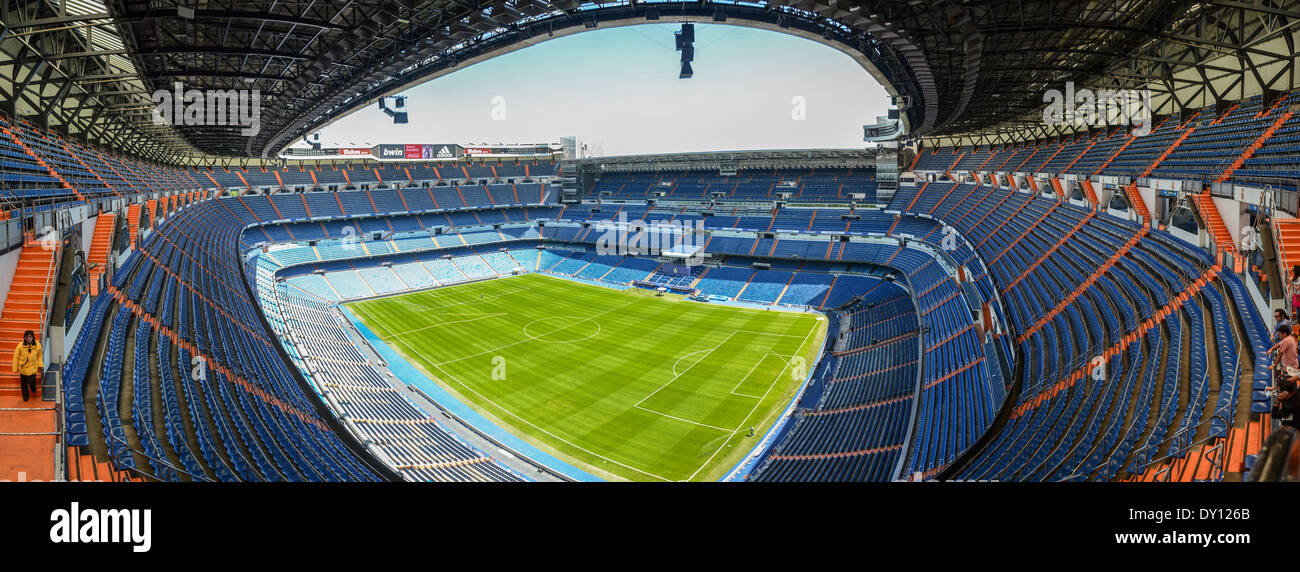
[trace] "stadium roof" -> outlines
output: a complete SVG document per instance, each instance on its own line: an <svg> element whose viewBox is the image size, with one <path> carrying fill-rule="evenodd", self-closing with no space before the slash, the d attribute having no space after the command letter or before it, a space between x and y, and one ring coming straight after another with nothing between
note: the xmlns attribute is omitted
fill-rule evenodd
<svg viewBox="0 0 1300 572"><path fill-rule="evenodd" d="M1050 136L1054 131L1035 119L1043 106L1043 92L1070 82L1095 89L1144 88L1154 90L1159 114L1293 87L1296 31L1300 0L1177 2L1150 0L919 0L751 2L691 1L580 3L575 0L444 0L391 2L374 0L175 1L13 0L0 13L0 95L4 111L99 144L166 162L193 163L219 156L267 157L346 113L454 69L553 37L595 28L658 21L722 22L787 32L832 45L852 55L892 93L908 100L903 116L910 137L964 136L984 141ZM237 127L154 125L151 94L178 81L193 89L257 89L263 94L261 132L246 138Z"/></svg>

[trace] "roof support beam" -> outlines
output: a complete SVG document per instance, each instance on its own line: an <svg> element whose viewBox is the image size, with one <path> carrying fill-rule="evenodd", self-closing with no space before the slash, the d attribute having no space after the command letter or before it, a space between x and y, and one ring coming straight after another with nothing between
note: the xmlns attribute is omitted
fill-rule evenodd
<svg viewBox="0 0 1300 572"><path fill-rule="evenodd" d="M251 11L216 10L206 9L195 9L192 20L248 20L268 22L277 22L292 25L334 30L349 30L347 26L337 24L327 21L288 15ZM143 11L127 12L122 15L120 19L131 20L178 18L176 10L155 9Z"/></svg>

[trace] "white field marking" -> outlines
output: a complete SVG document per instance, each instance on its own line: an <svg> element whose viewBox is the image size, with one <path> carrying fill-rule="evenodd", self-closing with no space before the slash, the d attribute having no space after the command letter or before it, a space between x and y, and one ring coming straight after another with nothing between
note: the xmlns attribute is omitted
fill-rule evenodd
<svg viewBox="0 0 1300 572"><path fill-rule="evenodd" d="M380 321L374 319L374 315L362 305L358 305L353 307L359 314L363 314L367 318L369 322L374 322L374 325L382 329L390 336L392 336L392 331L384 324Z"/></svg>
<svg viewBox="0 0 1300 572"><path fill-rule="evenodd" d="M717 345L712 348L702 351L707 352L704 356L697 360L680 373L677 373L653 392L639 400L634 406L640 408L640 404L652 397L703 361L708 358L711 353L731 339L737 332L732 332ZM702 352L697 351L687 355L691 355ZM664 413L655 412L666 416Z"/></svg>
<svg viewBox="0 0 1300 572"><path fill-rule="evenodd" d="M679 374L675 372L676 362L674 366L674 377L653 392L634 404L635 408L686 423L731 433L732 435L741 428L729 429L686 419L641 406L641 404L675 381L696 365L704 361L712 352L726 343L737 333L743 332L758 335L767 335L793 337L798 336L785 334L770 334L762 332L743 330L736 330L715 347L710 349L693 352L681 357L685 357L704 352L708 353ZM732 388L730 394L740 396L761 400L766 396L756 396L734 392L737 387L757 368L768 355L782 356L773 352L769 351L764 353L737 386ZM780 371L769 386L768 392L774 386L789 365L790 361L786 360L786 367ZM745 425L744 421L748 419L748 414L741 422L741 426Z"/></svg>
<svg viewBox="0 0 1300 572"><path fill-rule="evenodd" d="M450 283L445 286L418 292L425 301L436 303L438 299L449 297L456 298L463 296L461 292L450 292L455 287L468 285L457 283ZM395 298L411 307L426 310L436 310L444 307L478 302L480 300L472 300L432 306L411 301L407 297ZM532 290L532 286L517 286L513 284L504 284L501 291L492 293L488 298L495 299L502 296ZM495 281L477 283L478 291L481 292L491 284L496 288Z"/></svg>
<svg viewBox="0 0 1300 572"><path fill-rule="evenodd" d="M680 362L687 357L701 353L708 352L712 351L712 349L707 349L705 350L701 350L685 354L680 357L674 362L673 369L674 376L678 376L680 375L677 371L677 367Z"/></svg>
<svg viewBox="0 0 1300 572"><path fill-rule="evenodd" d="M757 335L769 336L788 337L794 337L796 338L801 337L796 334L791 334L775 333L758 331L744 330L736 330L736 333L749 333ZM805 339L808 336L804 336Z"/></svg>
<svg viewBox="0 0 1300 572"><path fill-rule="evenodd" d="M686 419L643 407L638 404L633 407L641 410L685 423L717 430L726 433L734 433L734 430L707 424Z"/></svg>
<svg viewBox="0 0 1300 572"><path fill-rule="evenodd" d="M628 465L609 458L589 450L563 438L537 425L502 407L493 401L472 388L464 382L452 375L440 366L444 364L471 358L523 343L532 340L523 340L494 349L439 364L433 362L426 356L405 342L398 339L394 339L413 353L417 355L444 374L453 381L470 391L499 410L544 433L562 442L591 455L644 475L665 481L671 482L672 480ZM711 426L675 417L659 412L640 407L639 403L634 407L653 413L680 421L685 423L717 429L724 432L729 432L729 435L722 439L722 444L704 463L698 470L685 480L688 481L693 479L703 468L707 466L726 445L743 426L744 428L745 423L766 397L767 395L776 384L774 379L773 384L769 386L768 390L761 399L760 397L754 407L742 421L740 425L734 429L730 430L723 428ZM738 330L733 332L718 345L711 349L694 352L685 355L691 355L706 351L710 353L728 340L737 333L748 333L760 335L791 337L799 337L795 334L781 334L743 330ZM627 306L640 300L640 298L631 301L627 304L602 312L596 316L602 315ZM640 401L644 401L682 375L678 374L650 395ZM802 347L813 332L815 330L810 330L804 337L798 347ZM789 366L787 362L787 367L778 373L777 380ZM391 333L392 332L379 323L380 327ZM707 355L696 362L697 363L708 357ZM689 366L682 374L689 370ZM785 357L778 354L774 354L780 357ZM369 311L365 313L369 316ZM692 364L692 368L696 364Z"/></svg>
<svg viewBox="0 0 1300 572"><path fill-rule="evenodd" d="M413 311L428 311L432 309L420 304L416 304L402 297L398 297L393 300L409 309Z"/></svg>
<svg viewBox="0 0 1300 572"><path fill-rule="evenodd" d="M435 364L420 352L399 339L397 341L425 361L431 364L448 378L493 406L497 409L539 431L574 448L604 460L644 475L664 481L671 482L671 479L641 470L589 450L563 438L501 406L442 368Z"/></svg>
<svg viewBox="0 0 1300 572"><path fill-rule="evenodd" d="M531 290L531 287L524 287L504 292L490 294L480 299L475 299L432 306L417 303L407 300L398 298L398 300L414 311L436 311L460 305L470 305L482 302L489 302L497 300L504 296ZM428 294L438 290L427 291ZM434 298L443 297L439 295Z"/></svg>
<svg viewBox="0 0 1300 572"><path fill-rule="evenodd" d="M536 338L530 338L521 340L495 348L473 354L434 364L436 366L440 366L500 351L513 346L529 342ZM640 301L652 298L643 298L637 297L627 303L593 315L589 319L595 318L623 308ZM564 329L570 326L565 326L541 335L548 335Z"/></svg>
<svg viewBox="0 0 1300 572"><path fill-rule="evenodd" d="M643 407L638 403L635 408L651 413L683 422L695 425L718 430L730 434L726 439L730 440L730 435L734 435L744 425L744 421L748 419L748 416L741 420L741 426L733 429L729 429L686 419ZM746 375L736 387L738 387L762 362L769 355L780 357L782 356L769 351L763 355L750 371ZM784 373L790 364L787 360L786 365L773 379L769 387L769 391L776 383ZM761 400L767 395L757 396L735 392L734 389L728 393L738 396Z"/></svg>
<svg viewBox="0 0 1300 572"><path fill-rule="evenodd" d="M707 359L712 352L726 343L737 333L745 333L757 335L777 336L786 337L798 337L797 335L787 334L780 334L746 330L735 330L725 338L715 347L686 354L680 357L677 361L688 356L703 352L708 352L702 357L680 373L676 373L676 368L677 362L674 363L674 376L650 394L638 401L637 405L652 397L695 366Z"/></svg>
<svg viewBox="0 0 1300 572"><path fill-rule="evenodd" d="M572 447L604 460L644 475L666 482L673 482L671 479L642 470L609 458L589 450L557 435L523 418L493 401L442 368L409 344L397 338L393 340L404 346L411 352L444 374L448 378L476 395L497 409L542 432ZM387 331L386 327L379 325L383 328Z"/></svg>
<svg viewBox="0 0 1300 572"><path fill-rule="evenodd" d="M473 316L475 317L456 320L451 320L418 328L404 332L392 334L394 337L407 335L451 324L471 322L493 317L508 316L507 312L497 312L499 313L481 314L472 314L468 313L456 314L444 314L447 316Z"/></svg>
<svg viewBox="0 0 1300 572"><path fill-rule="evenodd" d="M759 406L771 391L777 384L774 382L760 399L756 401L754 406L749 413L742 420L740 424L736 429L732 431L732 435L727 437L719 447L691 476L686 479L688 481L693 480L696 475L711 463L718 453L729 443L736 433L743 427ZM811 328L796 348L797 353L805 345L816 328ZM786 369L790 368L791 362L787 362L787 366L778 373L778 377L784 374Z"/></svg>
<svg viewBox="0 0 1300 572"><path fill-rule="evenodd" d="M523 327L524 335L529 337L535 340L547 343L573 343L587 340L597 335L601 332L602 328L600 324L594 320L589 318L582 318L578 316L550 316L552 317L540 318L528 323ZM589 321L595 323L598 329L595 332L583 338L571 340L563 340L557 341L542 339L546 336L564 330L580 323L588 322ZM536 336L528 333L528 327L540 321L554 318L576 318L578 321L552 331Z"/></svg>
<svg viewBox="0 0 1300 572"><path fill-rule="evenodd" d="M732 389L729 393L733 395L741 396L750 398L761 399L761 397L743 393L740 393L736 391L748 378L766 359L769 355L778 357L784 361L787 367L780 370L782 374L789 365L789 361L774 352L767 351L760 359ZM777 381L773 379L773 384Z"/></svg>
<svg viewBox="0 0 1300 572"><path fill-rule="evenodd" d="M763 399L756 395L737 393L736 389L749 378L750 373L754 373L754 369L758 369L759 365L763 364L763 360L759 360L749 371L741 381L736 383L736 387L732 387L731 394L736 395L746 396L746 398ZM786 368L781 369L781 373L785 373L785 369L790 367L790 361L795 357L791 355L781 355L774 351L769 351L762 357L766 360L768 355L775 356L784 361ZM777 380L780 380L780 376L776 376L776 380L772 380L772 383L776 383Z"/></svg>

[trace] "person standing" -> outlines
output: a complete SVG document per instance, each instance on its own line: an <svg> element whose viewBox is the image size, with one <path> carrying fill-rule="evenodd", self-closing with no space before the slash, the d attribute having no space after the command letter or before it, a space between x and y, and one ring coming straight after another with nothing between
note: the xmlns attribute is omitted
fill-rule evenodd
<svg viewBox="0 0 1300 572"><path fill-rule="evenodd" d="M1270 415L1284 425L1300 430L1300 419L1297 415L1300 409L1300 371L1294 368L1287 368L1277 385L1268 389L1275 392L1275 400Z"/></svg>
<svg viewBox="0 0 1300 572"><path fill-rule="evenodd" d="M1291 315L1294 316L1300 315L1300 265L1294 265L1291 272L1291 277L1289 282L1291 297L1292 310Z"/></svg>
<svg viewBox="0 0 1300 572"><path fill-rule="evenodd" d="M1300 369L1300 360L1298 360L1296 339L1292 335L1292 329L1288 324L1276 327L1276 332L1279 340L1268 352L1273 358L1273 367L1279 376L1288 368Z"/></svg>
<svg viewBox="0 0 1300 572"><path fill-rule="evenodd" d="M20 383L24 402L28 401L30 395L36 393L38 388L37 383L38 374L43 374L43 353L41 344L36 339L33 331L27 330L24 334L23 341L16 346L13 355L12 372L20 374Z"/></svg>

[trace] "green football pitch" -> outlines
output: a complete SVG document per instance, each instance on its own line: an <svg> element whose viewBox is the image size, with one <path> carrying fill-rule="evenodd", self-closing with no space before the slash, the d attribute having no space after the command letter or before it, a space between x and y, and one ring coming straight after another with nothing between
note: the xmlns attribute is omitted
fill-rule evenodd
<svg viewBox="0 0 1300 572"><path fill-rule="evenodd" d="M562 459L602 478L647 481L717 480L748 453L785 408L812 367L826 330L823 316L698 303L639 289L619 291L537 274L524 275L361 302L348 305L369 328L437 382L501 426Z"/></svg>

